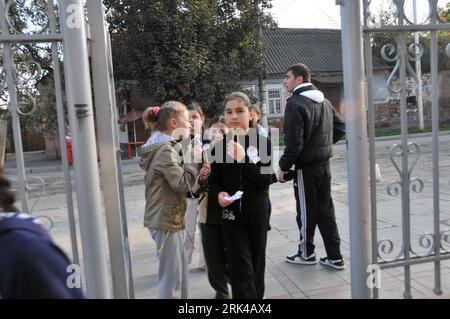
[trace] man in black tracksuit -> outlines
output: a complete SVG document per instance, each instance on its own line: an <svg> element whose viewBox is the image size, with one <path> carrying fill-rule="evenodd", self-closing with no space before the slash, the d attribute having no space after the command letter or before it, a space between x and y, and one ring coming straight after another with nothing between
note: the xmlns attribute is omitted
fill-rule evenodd
<svg viewBox="0 0 450 319"><path fill-rule="evenodd" d="M340 250L340 239L336 223L333 202L331 196L331 177L329 160L333 154L333 144L343 137L345 133L345 125L343 120L328 100L324 98L323 93L317 90L310 82L310 69L302 63L289 67L283 83L292 95L287 102L284 115L285 150L279 162L280 169L277 174L278 180L283 183L288 177L288 172L295 164L294 189L297 208L297 222L300 232L300 240L298 251L286 257L286 261L291 263L311 265L317 263L314 242L314 233L317 224L323 239L327 256L319 259L321 264L338 269L345 269L344 262Z"/></svg>

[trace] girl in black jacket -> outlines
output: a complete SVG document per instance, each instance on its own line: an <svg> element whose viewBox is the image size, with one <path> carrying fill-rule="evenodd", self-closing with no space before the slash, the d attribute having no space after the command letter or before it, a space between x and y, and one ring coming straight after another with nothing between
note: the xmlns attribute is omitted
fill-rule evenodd
<svg viewBox="0 0 450 319"><path fill-rule="evenodd" d="M230 132L225 136L223 140L215 145L212 156L213 160L210 178L210 187L213 193L219 194L217 199L222 211L222 228L228 259L231 281L233 298L241 299L245 298L250 299L263 298L264 294L265 253L266 247L269 211L268 188L272 181L271 154L269 139L259 135L255 129L250 129L249 124L251 120L250 101L245 93L237 92L231 94L225 98L224 107L224 114L225 124L230 128ZM231 197L242 193L242 197Z"/></svg>

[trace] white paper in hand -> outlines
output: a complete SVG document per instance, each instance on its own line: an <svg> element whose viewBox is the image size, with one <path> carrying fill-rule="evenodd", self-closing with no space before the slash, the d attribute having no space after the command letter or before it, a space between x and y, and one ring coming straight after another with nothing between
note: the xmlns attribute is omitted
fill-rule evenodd
<svg viewBox="0 0 450 319"><path fill-rule="evenodd" d="M230 197L231 196L227 196L223 197L226 198L224 199L230 201L234 201L242 198L243 192L241 191L237 191L234 195Z"/></svg>
<svg viewBox="0 0 450 319"><path fill-rule="evenodd" d="M247 155L251 161L255 164L260 161L259 153L257 148L253 146L249 146L246 151Z"/></svg>

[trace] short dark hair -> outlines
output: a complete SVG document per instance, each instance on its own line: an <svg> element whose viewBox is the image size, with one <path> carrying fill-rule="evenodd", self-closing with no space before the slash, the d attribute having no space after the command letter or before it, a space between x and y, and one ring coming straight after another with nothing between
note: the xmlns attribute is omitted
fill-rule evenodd
<svg viewBox="0 0 450 319"><path fill-rule="evenodd" d="M305 64L299 63L301 64L296 64L291 66L287 69L286 73L290 71L292 72L295 77L297 77L302 76L304 80L302 81L306 82L310 82L311 80L311 72L309 68Z"/></svg>
<svg viewBox="0 0 450 319"><path fill-rule="evenodd" d="M187 106L187 110L190 111L196 111L204 120L205 118L205 116L201 107L199 103L195 102L192 102Z"/></svg>
<svg viewBox="0 0 450 319"><path fill-rule="evenodd" d="M224 117L221 115L217 115L213 117L209 122L209 127L210 127L215 124L220 123L225 125Z"/></svg>

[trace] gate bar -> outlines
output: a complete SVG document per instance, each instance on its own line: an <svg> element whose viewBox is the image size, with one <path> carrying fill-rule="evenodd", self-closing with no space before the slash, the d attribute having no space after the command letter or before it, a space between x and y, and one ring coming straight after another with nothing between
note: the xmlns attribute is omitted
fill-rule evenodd
<svg viewBox="0 0 450 319"><path fill-rule="evenodd" d="M337 0L336 4L341 5L342 45L342 50L344 74L344 87L345 93L344 102L348 149L349 212L350 228L351 287L352 298L368 299L372 296L366 281L368 277L366 272L370 263L371 242L370 237L370 217L368 201L368 148L365 103L365 86L363 52L362 42L361 9L360 1L346 0Z"/></svg>
<svg viewBox="0 0 450 319"><path fill-rule="evenodd" d="M445 252L447 253L442 253L438 256L434 255L429 256L411 257L408 261L404 260L400 260L385 262L379 262L378 264L382 270L385 269L395 268L398 267L402 267L406 265L415 265L432 262L439 262L441 261L450 259L450 252ZM442 294L442 290L441 293L436 293L438 294Z"/></svg>
<svg viewBox="0 0 450 319"><path fill-rule="evenodd" d="M0 35L0 42L15 43L22 43L45 42L61 42L63 39L61 35L56 33L54 34L12 34Z"/></svg>
<svg viewBox="0 0 450 319"><path fill-rule="evenodd" d="M369 33L363 33L364 45L364 51L366 71L366 78L367 86L366 90L367 94L368 129L369 141L369 161L370 183L370 208L371 222L372 264L377 264L378 260L377 229L377 191L375 167L376 160L375 147L375 109L373 101L373 73L372 54L371 39L372 35ZM378 300L379 292L376 284L374 285L373 292L373 298ZM364 9L364 24L368 19L368 11ZM368 8L368 0L363 0L364 8Z"/></svg>
<svg viewBox="0 0 450 319"><path fill-rule="evenodd" d="M400 108L401 130L401 144L404 152L401 155L401 165L402 169L400 173L402 202L401 201L402 211L402 228L403 252L406 262L404 265L404 287L405 285L404 298L408 299L412 298L411 291L411 271L409 266L411 241L410 210L410 175L408 161L409 150L408 141L408 124L406 98L406 70L407 56L407 50L406 36L405 32L400 32L397 36L397 48L399 55L400 66L399 71L399 75L401 87L400 96ZM398 17L398 24L401 26L404 22L404 15L403 11L400 11Z"/></svg>
<svg viewBox="0 0 450 319"><path fill-rule="evenodd" d="M437 32L433 30L430 34L430 55L432 90L432 157L433 179L433 219L435 256L440 257L440 250L441 246L440 241L440 211L439 174L439 119L438 90L439 86L438 73L438 55ZM442 294L441 283L441 268L440 261L436 260L434 263L435 277L435 283L434 292L439 295ZM437 12L434 11L431 17L431 21L432 23L437 21ZM437 0L432 1L437 2Z"/></svg>
<svg viewBox="0 0 450 319"><path fill-rule="evenodd" d="M97 156L91 92L86 27L83 0L60 0L60 13L64 42L64 63L69 119L73 138L75 174L81 238L83 251L83 260L86 283L87 298L110 298L109 277L106 252L105 223L102 213L99 176L97 161Z"/></svg>
<svg viewBox="0 0 450 319"><path fill-rule="evenodd" d="M120 159L117 155L120 151L119 144L114 138L118 131L116 115L114 111L116 105L111 99L111 86L114 86L114 80L109 71L109 47L108 35L105 29L105 18L102 0L92 0L87 2L88 15L90 28L92 56L92 72L94 87L95 108L99 139L104 204L106 217L111 267L114 298L127 299L134 297L132 281L131 263L127 232L127 225L125 207L121 201L123 191L119 166L121 165Z"/></svg>
<svg viewBox="0 0 450 319"><path fill-rule="evenodd" d="M68 213L70 234L72 251L72 260L75 264L80 265L78 246L76 225L73 202L72 189L69 168L65 134L66 125L64 117L64 113L61 82L60 63L58 49L58 45L56 42L52 42L52 64L54 72L55 94L57 114L57 119L59 131L59 137L63 168L64 172L64 184L66 195ZM47 1L47 8L49 20L50 30L52 33L56 33L56 20L52 1Z"/></svg>
<svg viewBox="0 0 450 319"><path fill-rule="evenodd" d="M414 32L422 32L437 31L450 30L450 23L439 23L441 24L418 25L397 25L393 26L373 27L367 27L363 28L363 32L380 33Z"/></svg>
<svg viewBox="0 0 450 319"><path fill-rule="evenodd" d="M3 55L4 68L6 69L6 77L9 94L9 104L8 108L12 118L12 123L14 142L16 163L17 167L16 171L18 176L18 186L20 195L22 212L31 213L29 209L27 197L26 186L25 164L24 161L20 122L19 114L17 108L17 98L16 87L13 76L14 57L12 55L11 48L11 44L7 43L3 43L4 46ZM9 31L6 18L5 0L0 0L0 29L7 34ZM1 39L0 37L0 42L4 42Z"/></svg>

